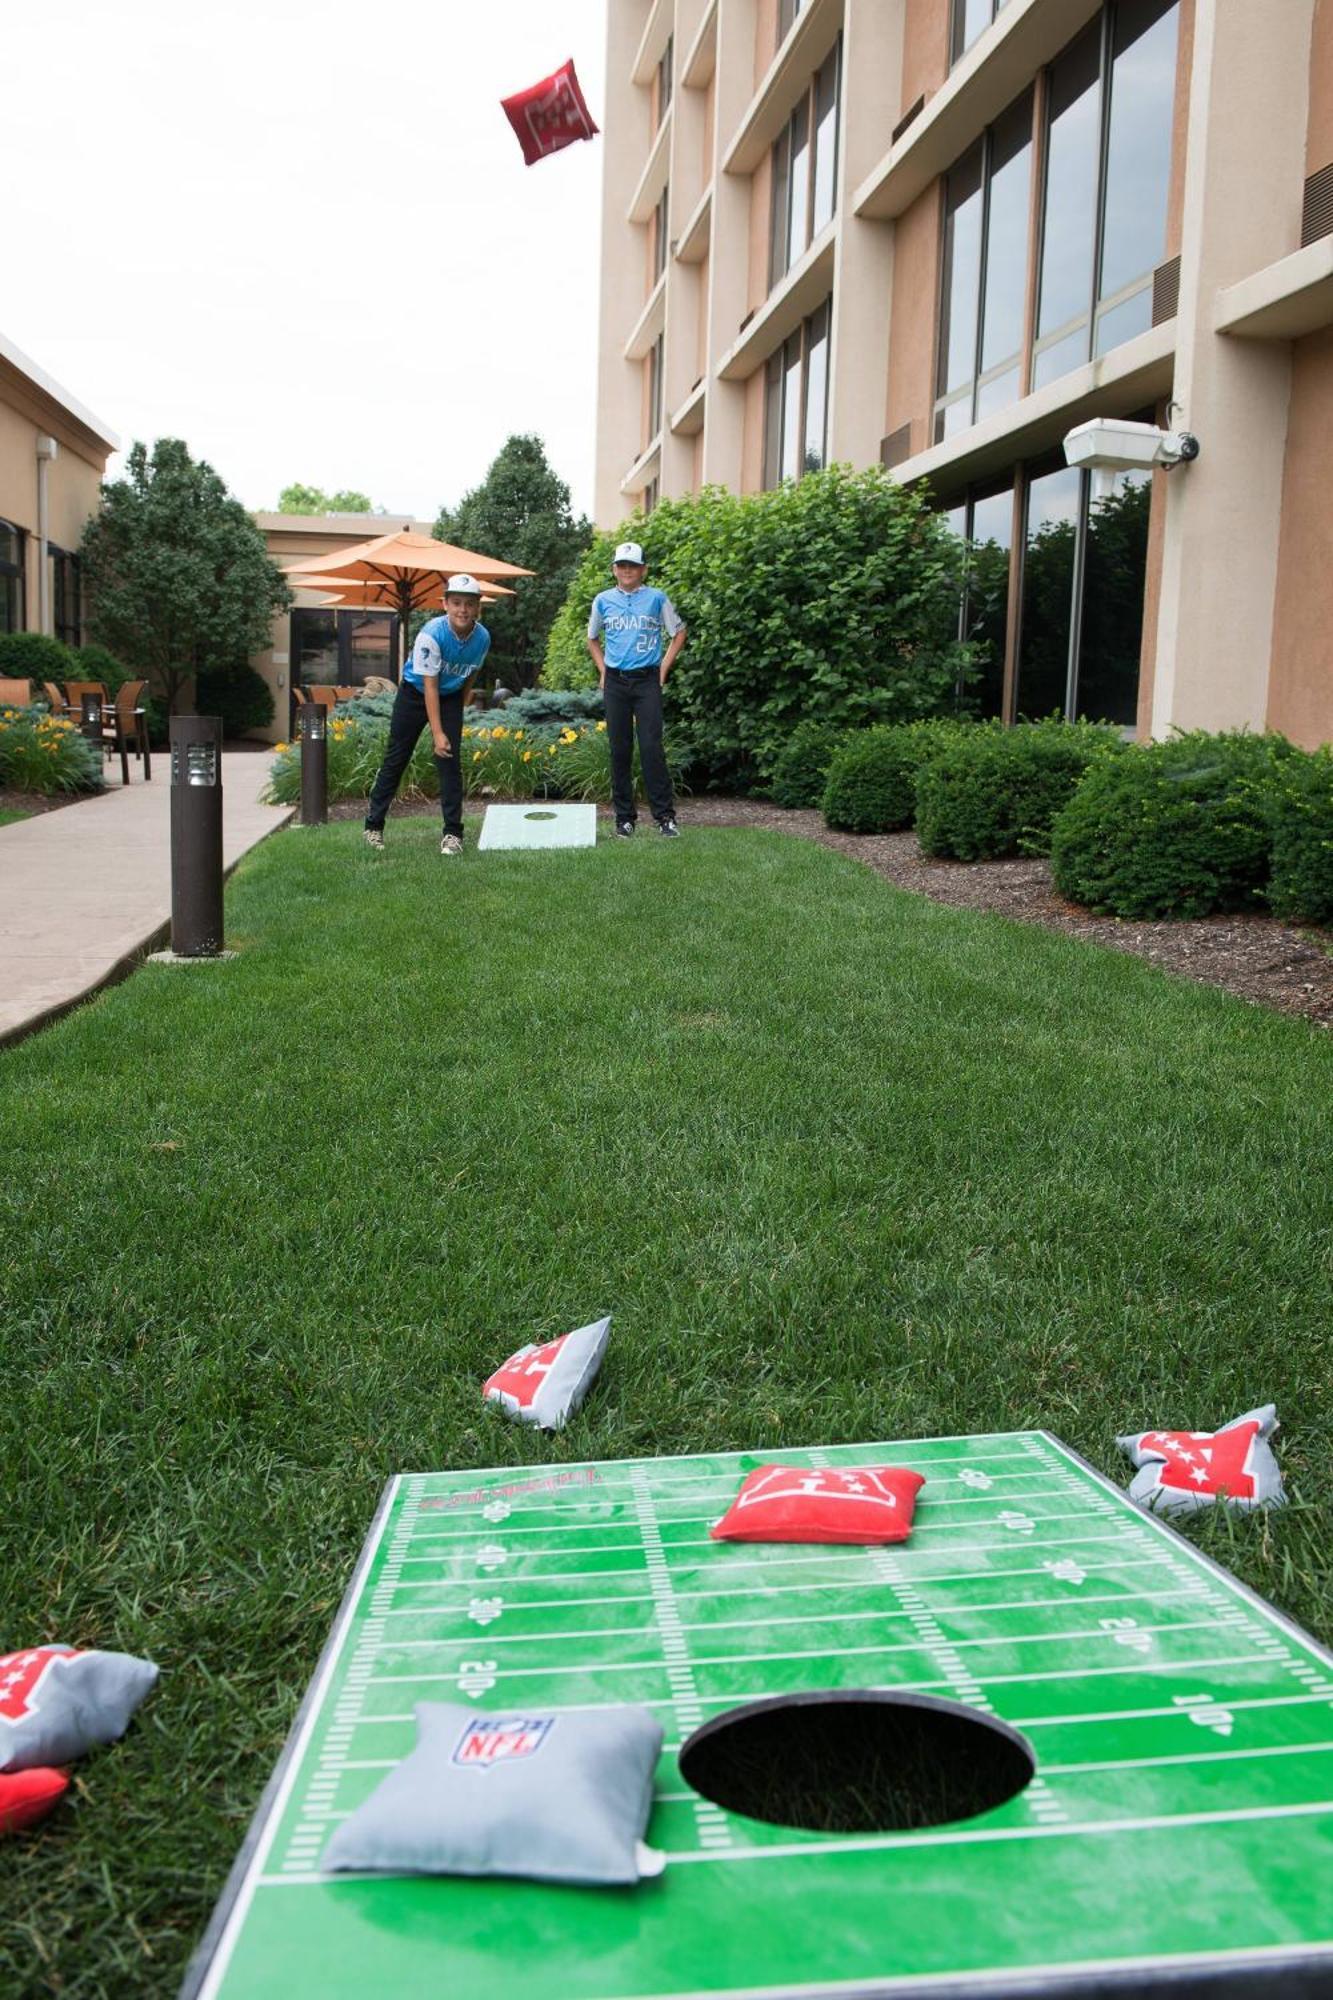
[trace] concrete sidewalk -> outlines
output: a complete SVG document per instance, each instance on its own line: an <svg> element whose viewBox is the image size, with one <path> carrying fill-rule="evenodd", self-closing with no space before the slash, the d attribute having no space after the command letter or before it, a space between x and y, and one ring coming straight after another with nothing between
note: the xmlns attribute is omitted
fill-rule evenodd
<svg viewBox="0 0 1333 2000"><path fill-rule="evenodd" d="M0 828L0 1043L14 1040L44 1024L128 969L150 948L166 941L171 899L169 836L170 762L166 752L154 756L152 782L144 783L141 765L131 761L131 785L121 787L118 764L108 765L108 790L97 797ZM258 803L270 770L271 751L226 749L222 765L224 866L229 870L250 848L293 817L294 809Z"/></svg>

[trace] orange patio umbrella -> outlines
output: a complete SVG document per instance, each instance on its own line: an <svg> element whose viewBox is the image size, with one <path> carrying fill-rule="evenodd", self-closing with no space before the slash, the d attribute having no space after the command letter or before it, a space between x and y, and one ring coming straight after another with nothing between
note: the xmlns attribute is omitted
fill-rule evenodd
<svg viewBox="0 0 1333 2000"><path fill-rule="evenodd" d="M338 554L327 554L287 568L288 579L299 588L346 591L350 593L339 601L364 607L383 606L398 612L404 659L408 621L412 613L432 605L442 596L443 586L449 575L467 571L486 587L501 578L533 575L529 569L405 529L352 546Z"/></svg>

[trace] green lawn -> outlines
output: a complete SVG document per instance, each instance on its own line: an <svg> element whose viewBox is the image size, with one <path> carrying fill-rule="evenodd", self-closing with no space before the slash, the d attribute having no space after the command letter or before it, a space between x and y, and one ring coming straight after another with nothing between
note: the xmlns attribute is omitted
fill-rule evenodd
<svg viewBox="0 0 1333 2000"><path fill-rule="evenodd" d="M20 809L0 807L0 827L25 820L32 815Z"/></svg>
<svg viewBox="0 0 1333 2000"><path fill-rule="evenodd" d="M1330 1637L1329 1172L1333 1042L1312 1028L1160 976L1136 959L904 896L853 863L780 833L702 831L573 853L440 861L432 822L401 820L376 858L351 826L277 835L244 864L228 890L230 965L147 970L0 1060L2 1107L5 1645L52 1637L151 1653L164 1679L124 1745L90 1759L49 1831L7 1847L0 1876L0 1992L75 1995L171 1994L287 1730L388 1471L1048 1426L1122 1480L1114 1433L1160 1423L1202 1427L1276 1399L1292 1506L1281 1518L1209 1521L1202 1537L1223 1561ZM605 1374L569 1434L547 1442L482 1408L478 1382L521 1339L557 1333L609 1309L616 1316Z"/></svg>

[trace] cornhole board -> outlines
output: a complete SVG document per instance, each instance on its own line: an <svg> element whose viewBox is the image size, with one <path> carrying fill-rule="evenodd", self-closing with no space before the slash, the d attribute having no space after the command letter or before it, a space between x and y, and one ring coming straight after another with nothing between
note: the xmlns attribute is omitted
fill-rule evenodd
<svg viewBox="0 0 1333 2000"><path fill-rule="evenodd" d="M596 843L596 806L590 803L556 804L537 801L528 804L487 805L478 842L478 850L590 847Z"/></svg>
<svg viewBox="0 0 1333 2000"><path fill-rule="evenodd" d="M206 2000L273 2000L304 1992L330 2000L680 2000L680 1996L1031 1995L1333 1993L1333 1657L1044 1431L785 1452L782 1460L815 1468L893 1462L925 1474L911 1542L891 1550L712 1543L707 1531L760 1453L400 1476L391 1481L297 1723L183 1990ZM327 1834L413 1745L412 1704L426 1698L528 1714L630 1701L653 1707L667 1730L648 1839L667 1854L665 1874L632 1890L565 1889L517 1881L323 1876L317 1864ZM698 1723L757 1696L864 1685L919 1690L992 1712L1020 1730L1036 1752L1037 1776L1017 1798L973 1820L909 1833L846 1836L796 1832L719 1810L684 1785L675 1753Z"/></svg>

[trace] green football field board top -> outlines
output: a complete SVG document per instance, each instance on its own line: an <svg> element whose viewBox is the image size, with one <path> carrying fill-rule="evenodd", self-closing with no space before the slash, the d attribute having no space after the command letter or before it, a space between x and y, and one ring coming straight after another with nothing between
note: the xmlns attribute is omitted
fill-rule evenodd
<svg viewBox="0 0 1333 2000"><path fill-rule="evenodd" d="M1322 1649L1043 1432L801 1450L403 1476L391 1482L311 1690L185 1989L203 2000L344 2000L665 2000L679 1996L1058 1993L1242 1975L1242 1991L1333 1992L1333 1663ZM665 1873L628 1891L555 1887L522 1881L321 1875L317 1862L328 1834L414 1745L413 1704L425 1699L528 1714L627 1702L649 1705L667 1732L647 1841L667 1854ZM750 1699L812 1688L914 1689L1000 1716L1030 1741L1038 1775L1017 1798L971 1821L906 1834L799 1833L725 1812L684 1785L675 1753L698 1724ZM807 1466L905 1465L925 1474L910 1542L890 1549L713 1543L707 1536L745 1473L771 1460Z"/></svg>

